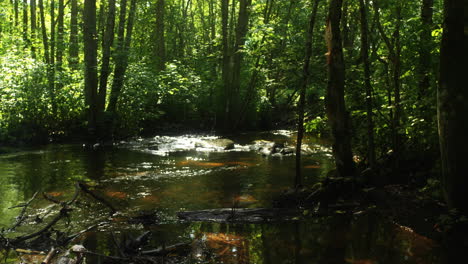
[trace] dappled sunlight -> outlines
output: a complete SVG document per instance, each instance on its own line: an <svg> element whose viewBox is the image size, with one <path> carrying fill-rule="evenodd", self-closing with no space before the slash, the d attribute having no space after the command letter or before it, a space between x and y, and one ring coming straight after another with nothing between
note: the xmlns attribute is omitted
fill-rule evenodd
<svg viewBox="0 0 468 264"><path fill-rule="evenodd" d="M221 167L227 165L223 163L213 162L206 162L190 160L186 160L188 161L182 161L176 164L179 166L187 166L204 167Z"/></svg>

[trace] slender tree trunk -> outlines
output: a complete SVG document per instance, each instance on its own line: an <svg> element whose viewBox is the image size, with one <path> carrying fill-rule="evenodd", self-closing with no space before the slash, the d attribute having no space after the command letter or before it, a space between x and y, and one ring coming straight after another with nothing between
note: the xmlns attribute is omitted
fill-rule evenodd
<svg viewBox="0 0 468 264"><path fill-rule="evenodd" d="M50 66L49 64L50 71L49 82L50 88L53 92L55 95L55 72L56 68L55 59L55 43L56 45L55 36L55 1L51 0L50 5L50 15L51 19L50 24ZM57 114L57 107L55 103L53 106L52 104L52 111L54 116L58 115Z"/></svg>
<svg viewBox="0 0 468 264"><path fill-rule="evenodd" d="M468 37L465 23L465 32L464 29L464 18L466 22L466 16L464 17L463 1L453 0L444 0L444 15L443 32L441 45L440 64L440 72L438 92L438 115L439 137L442 165L442 179L443 187L446 199L450 207L459 209L464 215L468 216L468 191L467 193L468 179L467 175L468 165L465 158L468 157L468 140L467 136L468 132L468 90L466 87L466 71L468 59L466 53L466 48L468 45Z"/></svg>
<svg viewBox="0 0 468 264"><path fill-rule="evenodd" d="M106 6L107 0L106 2L102 1L98 9L97 16L97 40L99 44L101 42L104 37L105 32L106 14L105 14L107 4Z"/></svg>
<svg viewBox="0 0 468 264"><path fill-rule="evenodd" d="M240 4L239 11L238 21L236 29L235 44L233 52L232 82L231 89L231 105L228 119L230 120L230 128L237 129L236 124L236 117L239 113L240 109L241 78L241 67L243 59L243 51L247 33L248 29L249 16L250 12L251 0L240 0Z"/></svg>
<svg viewBox="0 0 468 264"><path fill-rule="evenodd" d="M107 112L109 112L113 115L115 115L116 108L118 96L119 96L120 90L115 90L120 88L120 83L123 83L123 77L120 72L122 67L123 60L124 54L123 55L124 50L125 40L125 30L127 7L127 0L120 0L119 22L118 27L116 51L114 54L115 65L114 72L114 78L109 99L109 102L107 106Z"/></svg>
<svg viewBox="0 0 468 264"><path fill-rule="evenodd" d="M58 74L58 76L61 76L63 69L63 53L65 44L64 43L64 11L65 7L64 4L64 0L59 0L58 3L58 10L57 25L58 29L57 32L56 65L56 70ZM58 90L60 90L63 86L63 84L60 80L56 85Z"/></svg>
<svg viewBox="0 0 468 264"><path fill-rule="evenodd" d="M85 101L88 123L88 143L93 143L98 140L97 136L96 125L97 101L97 90L98 86L97 69L97 48L96 15L96 0L85 0L84 3L83 19L85 22L83 26L84 53L85 71Z"/></svg>
<svg viewBox="0 0 468 264"><path fill-rule="evenodd" d="M70 28L69 47L68 54L69 56L68 61L70 68L75 69L79 61L79 55L78 32L78 0L71 0L70 19Z"/></svg>
<svg viewBox="0 0 468 264"><path fill-rule="evenodd" d="M350 1L352 0L343 0L343 3L341 23L343 39L343 48L347 50L353 47L352 46L350 39L351 38L350 33L350 27L349 22L351 13L350 10Z"/></svg>
<svg viewBox="0 0 468 264"><path fill-rule="evenodd" d="M49 96L51 101L52 111L55 117L56 111L56 99L54 85L54 78L53 67L51 61L51 54L48 52L50 51L45 20L45 14L43 0L39 0L40 18L41 27L42 39L44 49L44 58L46 65L47 76L48 82L48 90Z"/></svg>
<svg viewBox="0 0 468 264"><path fill-rule="evenodd" d="M366 98L366 104L367 126L367 137L368 141L367 146L367 152L369 164L371 168L375 168L375 154L374 131L372 96L371 76L370 69L371 67L369 59L369 49L368 32L367 9L367 0L359 0L361 20L361 55L363 63L364 71L364 79Z"/></svg>
<svg viewBox="0 0 468 264"><path fill-rule="evenodd" d="M30 14L31 30L31 35L30 33L31 39L31 50L32 56L35 60L36 56L36 49L35 45L36 39L36 34L37 28L36 30L37 25L36 18L36 0L30 0L30 10L31 16Z"/></svg>
<svg viewBox="0 0 468 264"><path fill-rule="evenodd" d="M326 109L327 115L332 132L333 140L333 152L337 169L338 175L342 177L347 176L353 176L355 172L355 166L352 157L349 129L349 116L346 110L344 98L345 74L342 43L340 31L340 20L341 16L342 0L331 0L327 22L326 35L328 50L328 82L326 100Z"/></svg>
<svg viewBox="0 0 468 264"><path fill-rule="evenodd" d="M159 72L165 69L166 58L165 39L164 21L165 9L165 0L158 0L156 4L156 14L155 37L155 53L154 55L156 63L155 62L156 67L156 71Z"/></svg>
<svg viewBox="0 0 468 264"><path fill-rule="evenodd" d="M315 0L313 6L312 11L310 17L309 26L306 37L305 50L302 81L299 102L298 109L297 132L296 157L296 164L295 187L297 189L302 185L303 179L301 172L302 171L301 160L301 153L302 143L304 131L304 119L306 90L310 74L310 59L312 55L312 50L313 34L317 11L318 9L319 0Z"/></svg>
<svg viewBox="0 0 468 264"><path fill-rule="evenodd" d="M49 46L47 33L45 21L45 14L44 9L43 0L39 0L38 4L39 4L40 15L40 19L42 38L44 54L44 58L45 62L47 65L50 64Z"/></svg>
<svg viewBox="0 0 468 264"><path fill-rule="evenodd" d="M422 23L420 33L419 56L419 89L418 98L420 99L427 94L430 87L431 65L431 55L432 43L431 30L432 26L433 6L433 0L423 0L421 8L421 21Z"/></svg>
<svg viewBox="0 0 468 264"><path fill-rule="evenodd" d="M102 60L100 74L99 78L98 107L98 112L103 112L105 107L105 103L107 90L107 84L109 75L111 70L110 68L111 48L113 44L114 38L115 19L116 5L115 7L116 1L114 0L109 0L108 12L106 22L106 26L102 42Z"/></svg>
<svg viewBox="0 0 468 264"><path fill-rule="evenodd" d="M23 0L23 4L22 8L23 14L23 38L26 42L30 41L28 39L28 4L27 0Z"/></svg>
<svg viewBox="0 0 468 264"><path fill-rule="evenodd" d="M131 0L126 30L126 35L124 39L122 37L123 43L119 46L123 49L119 53L120 55L116 57L116 62L114 72L114 78L113 82L110 97L110 101L107 110L109 112L112 114L112 126L114 126L115 119L115 115L117 103L122 88L124 84L124 78L128 63L129 50L131 45L133 26L136 10L136 0ZM119 40L121 36L122 36L119 31Z"/></svg>
<svg viewBox="0 0 468 264"><path fill-rule="evenodd" d="M14 0L14 22L15 20L14 24L16 28L17 27L19 23L19 1L21 0Z"/></svg>
<svg viewBox="0 0 468 264"><path fill-rule="evenodd" d="M218 120L221 121L218 123L224 130L227 126L228 119L227 117L229 112L230 106L231 85L230 76L230 59L230 52L228 23L229 17L229 0L222 0L221 4L222 24L222 84L221 89L219 95L219 100L221 104L219 111L219 116Z"/></svg>

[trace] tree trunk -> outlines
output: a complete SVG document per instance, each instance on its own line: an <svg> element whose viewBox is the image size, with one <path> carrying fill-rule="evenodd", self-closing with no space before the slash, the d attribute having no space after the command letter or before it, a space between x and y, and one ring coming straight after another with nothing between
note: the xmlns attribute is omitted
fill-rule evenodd
<svg viewBox="0 0 468 264"><path fill-rule="evenodd" d="M310 17L309 26L306 37L305 50L302 81L299 102L298 109L297 132L296 157L296 164L295 187L297 189L302 185L303 179L301 173L302 169L301 162L301 152L302 142L304 131L304 120L306 89L308 85L309 76L310 74L309 70L310 66L310 59L312 55L312 48L313 34L317 11L318 9L319 0L315 0L314 2L312 11Z"/></svg>
<svg viewBox="0 0 468 264"><path fill-rule="evenodd" d="M124 83L124 78L128 63L129 50L131 45L131 41L133 28L133 24L136 11L136 0L131 0L130 8L128 18L126 30L126 35L124 39L120 31L120 26L126 24L121 22L123 21L119 21L119 41L119 46L121 49L118 53L116 60L114 72L114 78L111 90L110 101L108 106L107 111L111 113L112 117L111 124L113 130L115 119L115 115L117 103L122 88ZM125 18L125 11L122 17L122 12L121 11L120 18ZM122 2L126 2L126 0L122 0Z"/></svg>
<svg viewBox="0 0 468 264"><path fill-rule="evenodd" d="M375 154L374 131L373 115L372 96L371 76L370 69L371 67L369 59L369 49L368 32L367 9L367 0L359 0L361 23L361 55L363 63L364 71L364 79L366 98L366 104L367 126L367 137L368 141L367 148L367 152L369 164L372 169L375 165Z"/></svg>
<svg viewBox="0 0 468 264"><path fill-rule="evenodd" d="M220 88L219 98L220 106L218 110L218 121L219 126L225 129L227 126L228 119L227 118L229 112L230 104L231 85L230 76L230 67L230 52L228 23L229 17L229 0L222 0L221 4L222 26L222 84Z"/></svg>
<svg viewBox="0 0 468 264"><path fill-rule="evenodd" d="M23 0L23 4L22 8L23 14L23 38L27 43L28 41L28 4L27 0Z"/></svg>
<svg viewBox="0 0 468 264"><path fill-rule="evenodd" d="M31 33L31 46L32 58L36 59L36 49L35 45L36 35L36 28L37 24L36 19L36 0L30 0L30 11Z"/></svg>
<svg viewBox="0 0 468 264"><path fill-rule="evenodd" d="M228 128L237 129L236 124L236 117L239 113L240 109L241 77L241 67L243 59L243 51L247 33L248 29L249 16L250 12L251 0L241 0L240 3L238 21L236 29L235 43L233 51L233 62L231 84L231 105L228 118L230 127Z"/></svg>
<svg viewBox="0 0 468 264"><path fill-rule="evenodd" d="M342 177L347 176L353 176L355 172L355 166L352 157L349 130L349 117L345 107L344 94L345 78L345 74L342 43L340 31L340 20L341 16L342 0L331 0L327 22L326 35L328 50L328 81L326 99L326 109L327 115L332 132L333 140L333 151L338 175Z"/></svg>
<svg viewBox="0 0 468 264"><path fill-rule="evenodd" d="M433 0L423 0L421 8L421 21L422 23L420 33L419 56L419 89L418 98L420 99L427 94L430 87L431 67L431 55L432 43L431 30L432 26L433 6Z"/></svg>
<svg viewBox="0 0 468 264"><path fill-rule="evenodd" d="M114 54L115 65L114 72L114 78L109 99L109 102L106 110L114 116L116 108L117 101L120 91L115 90L120 88L120 83L123 83L123 77L120 71L121 71L124 54L123 55L124 50L125 40L125 28L127 8L127 0L121 0L120 3L119 20L117 38L116 52Z"/></svg>
<svg viewBox="0 0 468 264"><path fill-rule="evenodd" d="M164 70L166 61L165 36L164 24L165 6L165 0L158 0L156 4L156 14L155 37L155 55L154 53L155 59L156 71L159 72Z"/></svg>
<svg viewBox="0 0 468 264"><path fill-rule="evenodd" d="M57 69L60 73L63 65L63 59L64 39L64 0L59 0L58 3L58 15L57 22L58 26L57 37L57 49L56 53Z"/></svg>
<svg viewBox="0 0 468 264"><path fill-rule="evenodd" d="M70 21L70 29L69 48L68 53L69 51L69 56L68 61L70 68L75 69L79 61L79 55L78 32L78 5L77 0L71 0Z"/></svg>
<svg viewBox="0 0 468 264"><path fill-rule="evenodd" d="M41 28L43 47L44 53L44 57L45 63L48 65L50 63L49 48L48 38L47 33L45 21L45 14L44 9L43 0L39 0L38 5L39 3L40 17Z"/></svg>
<svg viewBox="0 0 468 264"><path fill-rule="evenodd" d="M19 23L19 1L21 0L14 0L14 23L15 27L17 27Z"/></svg>
<svg viewBox="0 0 468 264"><path fill-rule="evenodd" d="M43 47L44 47L44 60L46 64L47 77L48 81L48 91L51 102L52 112L55 117L57 107L56 105L56 101L54 81L54 75L53 66L51 58L53 56L48 52L50 52L46 26L45 19L45 14L43 0L39 0L40 17Z"/></svg>
<svg viewBox="0 0 468 264"><path fill-rule="evenodd" d="M55 38L55 1L51 0L50 7L50 15L51 19L50 24L50 62L49 69L50 67L49 82L50 90L55 94L55 62L55 43L56 45ZM55 103L52 106L52 111L54 116L58 115L57 114L57 107Z"/></svg>
<svg viewBox="0 0 468 264"><path fill-rule="evenodd" d="M443 187L446 199L450 207L459 209L463 214L468 215L468 193L466 189L468 185L468 177L466 176L468 169L466 158L468 155L468 141L467 137L468 131L468 90L466 87L466 67L467 55L466 57L467 38L466 25L464 33L464 24L463 1L453 0L444 0L444 25L441 45L440 64L440 74L438 92L438 113L439 135L442 165L442 179Z"/></svg>
<svg viewBox="0 0 468 264"><path fill-rule="evenodd" d="M110 73L110 67L111 49L114 39L115 16L116 6L115 8L116 0L110 0L109 2L107 18L106 19L106 26L104 34L102 41L102 60L100 74L98 98L98 111L103 112L105 107L105 103L107 90L107 85L108 77Z"/></svg>
<svg viewBox="0 0 468 264"><path fill-rule="evenodd" d="M96 17L96 0L85 0L84 4L83 21L85 21L83 28L84 51L85 73L85 101L88 123L88 143L93 143L97 141L96 121L97 105L97 89L98 85L97 70L97 60Z"/></svg>

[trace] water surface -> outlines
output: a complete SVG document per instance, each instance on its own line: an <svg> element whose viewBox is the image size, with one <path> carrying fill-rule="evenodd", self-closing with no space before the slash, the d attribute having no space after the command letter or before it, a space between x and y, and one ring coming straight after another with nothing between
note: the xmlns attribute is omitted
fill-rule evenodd
<svg viewBox="0 0 468 264"><path fill-rule="evenodd" d="M231 207L271 207L273 197L294 184L294 155L265 155L272 142L281 143L285 147L294 146L294 135L285 130L265 133L246 134L230 138L235 141L235 148L228 150L214 144L205 144L215 142L218 137L202 135L160 136L122 142L111 148L96 147L95 151L86 151L79 145L52 145L0 155L0 227L10 226L21 209L7 209L23 201L27 201L37 190L61 200L67 200L73 195L75 181L83 181L94 187L95 191L114 205L120 211L113 218L109 218L108 208L83 195L79 209L72 213L71 224L61 223L61 227L75 232L97 223L107 222L94 231L86 233L79 242L90 250L104 254L117 255L111 236L112 232L120 239L126 236L136 236L146 230L152 231L149 248L184 242L191 243L192 253L188 258L179 259L179 263L263 263L267 264L298 263L443 263L443 253L435 242L371 214L357 215L336 215L290 222L257 224L185 223L178 220L175 213L181 210L192 210ZM327 144L313 138L306 138L303 172L306 184L313 184L333 168L330 150ZM54 210L44 198L38 198L31 205L29 213L43 215ZM155 224L145 225L130 220L142 214L155 214ZM27 233L38 227L20 227L17 231ZM102 263L102 258L89 258L88 263ZM45 223L53 216L47 216Z"/></svg>

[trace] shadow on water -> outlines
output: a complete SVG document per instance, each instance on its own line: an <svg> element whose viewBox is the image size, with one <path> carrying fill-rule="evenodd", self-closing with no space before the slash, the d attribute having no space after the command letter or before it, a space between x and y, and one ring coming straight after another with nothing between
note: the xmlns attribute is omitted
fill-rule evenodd
<svg viewBox="0 0 468 264"><path fill-rule="evenodd" d="M51 196L64 200L72 196L75 181L84 181L91 185L120 211L109 224L96 231L86 233L80 242L89 250L104 254L117 255L111 231L118 237L136 236L146 230L152 231L149 249L182 242L189 243L191 248L189 256L174 263L218 263L235 264L254 263L277 264L342 263L365 264L400 263L443 263L443 253L436 243L403 227L397 226L372 214L350 216L338 214L332 216L292 222L253 224L182 222L177 219L176 211L231 207L255 208L260 207L271 207L272 198L286 188L292 186L295 162L293 155L265 155L265 149L272 147L273 142L280 144L285 148L294 145L294 135L285 130L273 133L247 134L232 138L236 145L228 150L216 143L216 138L192 135L176 137L159 137L122 142L113 148L85 151L79 145L52 145L36 150L19 152L0 156L0 227L10 226L20 209L7 209L27 199L39 190L47 192ZM308 152L304 157L303 168L306 184L312 184L325 175L333 166L329 149L324 143L310 137L306 140ZM84 199L82 208L72 214L73 229L80 230L97 222L101 219L107 219L107 208ZM131 222L127 219L143 212L153 212L155 216L154 223L147 225ZM40 199L31 209L40 212L49 203ZM87 263L106 263L102 257L89 257ZM26 226L20 232L31 232Z"/></svg>

